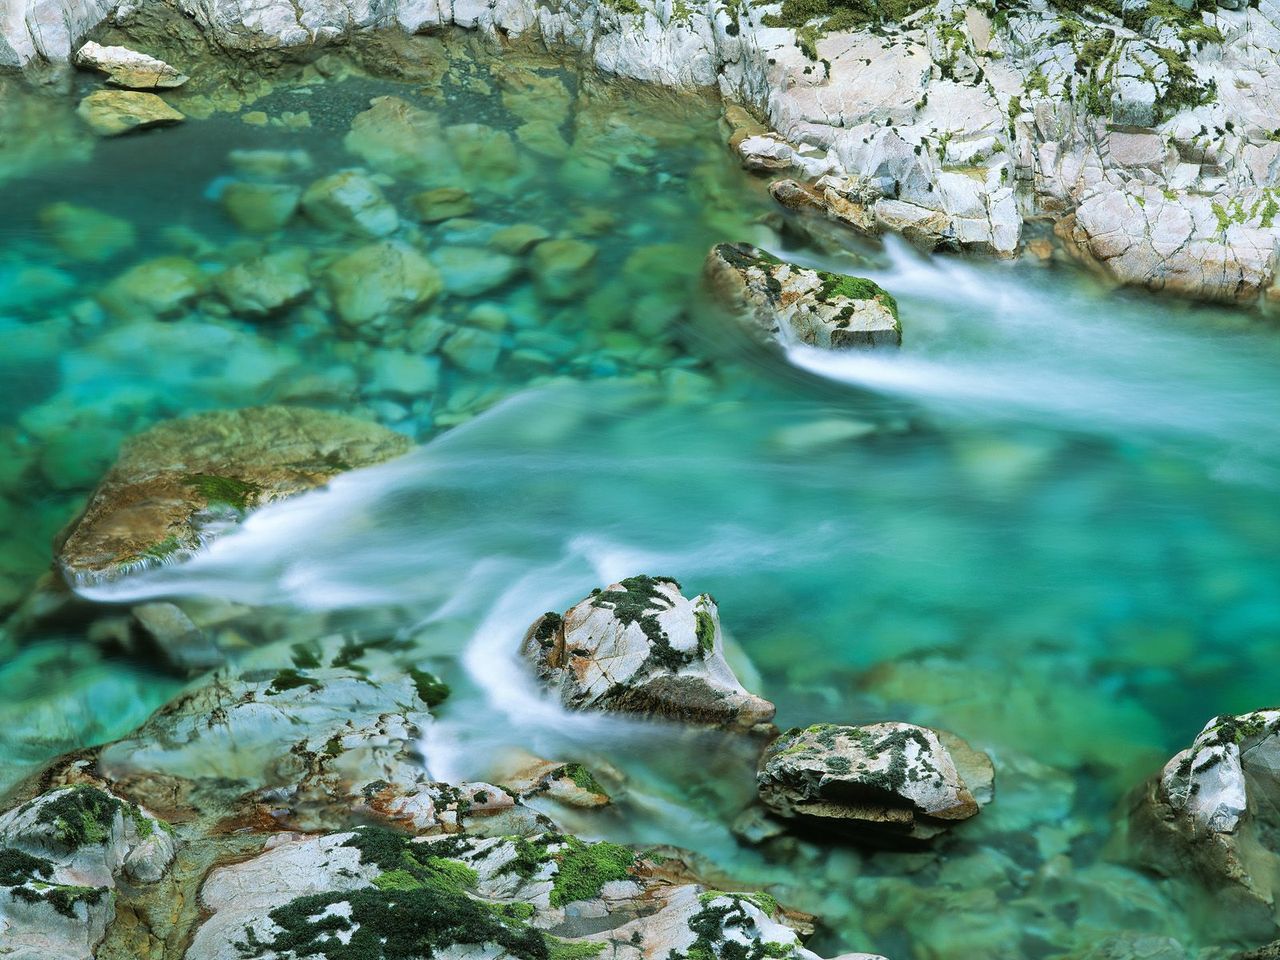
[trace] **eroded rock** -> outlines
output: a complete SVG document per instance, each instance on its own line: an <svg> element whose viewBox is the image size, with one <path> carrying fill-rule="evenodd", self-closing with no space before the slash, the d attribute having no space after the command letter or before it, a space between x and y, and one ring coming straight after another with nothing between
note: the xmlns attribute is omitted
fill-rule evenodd
<svg viewBox="0 0 1280 960"><path fill-rule="evenodd" d="M725 660L717 605L708 594L685 599L676 580L637 575L596 591L562 615L547 612L531 626L522 643L522 654L534 664L542 680L571 709L595 709L644 714L716 726L748 728L771 721L774 705L745 691Z"/></svg>
<svg viewBox="0 0 1280 960"><path fill-rule="evenodd" d="M757 780L761 800L774 815L823 831L892 844L930 840L956 822L973 817L992 796L993 769L989 759L954 736L906 723L890 722L863 726L817 725L789 731L772 743L761 760Z"/></svg>
<svg viewBox="0 0 1280 960"><path fill-rule="evenodd" d="M766 252L746 244L718 244L708 256L704 272L709 288L727 308L749 319L761 331L784 344L795 341L823 348L894 346L901 345L901 328L895 299L871 280L803 267L780 260Z"/></svg>

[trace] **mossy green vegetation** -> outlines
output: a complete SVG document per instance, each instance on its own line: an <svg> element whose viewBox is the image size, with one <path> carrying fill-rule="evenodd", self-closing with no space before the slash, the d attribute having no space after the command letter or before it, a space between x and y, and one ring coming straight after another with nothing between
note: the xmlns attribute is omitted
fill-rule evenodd
<svg viewBox="0 0 1280 960"><path fill-rule="evenodd" d="M55 796L41 804L36 819L37 823L51 825L54 838L71 849L77 849L86 844L103 844L109 839L116 815L124 806L121 801L99 789L88 786L76 786Z"/></svg>
<svg viewBox="0 0 1280 960"><path fill-rule="evenodd" d="M720 957L735 960L778 960L794 955L794 945L766 940L758 936L741 943L740 937L728 938L726 929L731 928L740 933L747 930L755 921L746 908L750 904L770 916L777 909L776 901L766 894L725 894L712 891L699 898L704 908L689 919L688 926L697 937L684 954L673 952L668 960L715 960Z"/></svg>
<svg viewBox="0 0 1280 960"><path fill-rule="evenodd" d="M875 0L784 0L779 13L765 16L763 21L766 26L800 27L813 21L823 21L826 30L839 31L878 27L888 23L898 23L917 11L933 4L928 0L888 0L882 3Z"/></svg>
<svg viewBox="0 0 1280 960"><path fill-rule="evenodd" d="M295 669L287 668L278 672L266 691L266 696L278 695L289 690L305 686L315 689L320 689L320 685L314 680L305 676Z"/></svg>
<svg viewBox="0 0 1280 960"><path fill-rule="evenodd" d="M895 319L900 319L896 299L872 280L824 271L817 271L822 284L819 294L820 299L826 302L838 299L861 300L877 300L887 308Z"/></svg>
<svg viewBox="0 0 1280 960"><path fill-rule="evenodd" d="M649 658L666 669L677 672L692 661L690 655L674 648L657 618L657 613L670 608L671 604L667 597L657 589L659 583L673 584L678 591L682 587L674 578L639 575L618 581L623 590L603 590L593 593L592 606L611 610L624 626L637 622L652 646Z"/></svg>
<svg viewBox="0 0 1280 960"><path fill-rule="evenodd" d="M596 794L607 795L607 791L584 765L574 762L569 762L551 773L553 778L568 778L582 790Z"/></svg>
<svg viewBox="0 0 1280 960"><path fill-rule="evenodd" d="M44 902L50 904L56 912L67 917L75 917L77 904L96 905L105 897L110 895L109 888L36 883L31 886L14 887L12 891L14 897L32 904Z"/></svg>
<svg viewBox="0 0 1280 960"><path fill-rule="evenodd" d="M714 620L706 610L696 609L695 614L696 625L695 629L698 648L703 657L710 655L714 651L715 631Z"/></svg>
<svg viewBox="0 0 1280 960"><path fill-rule="evenodd" d="M260 487L254 483L225 476L199 473L184 475L183 482L195 488L210 506L226 506L242 512L255 505L260 492Z"/></svg>
<svg viewBox="0 0 1280 960"><path fill-rule="evenodd" d="M53 865L51 861L30 855L20 850L6 847L0 849L0 886L9 887L21 885L33 880L47 879L53 872Z"/></svg>
<svg viewBox="0 0 1280 960"><path fill-rule="evenodd" d="M408 672L414 684L420 699L430 708L438 707L452 694L449 685L430 672L411 667Z"/></svg>
<svg viewBox="0 0 1280 960"><path fill-rule="evenodd" d="M628 879L636 861L635 853L626 847L608 842L588 843L566 835L563 847L554 854L558 867L550 897L553 906L562 906L568 903L595 898L607 882Z"/></svg>

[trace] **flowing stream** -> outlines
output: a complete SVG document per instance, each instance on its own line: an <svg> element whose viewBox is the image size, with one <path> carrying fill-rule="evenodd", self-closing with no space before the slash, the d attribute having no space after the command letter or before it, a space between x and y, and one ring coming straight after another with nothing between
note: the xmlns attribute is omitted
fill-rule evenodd
<svg viewBox="0 0 1280 960"><path fill-rule="evenodd" d="M922 256L898 244L846 254L778 225L755 184L732 168L705 104L656 131L615 103L599 111L615 133L597 143L633 156L596 185L569 177L522 201L521 219L552 221L593 208L615 215L597 239L610 278L641 243L674 247L663 269L641 268L612 304L608 328L532 299L522 284L493 296L593 355L542 378L500 370L450 381L453 392L502 385L456 423L397 420L373 390L361 402L422 441L406 458L339 477L329 488L263 509L196 558L85 592L106 601L188 595L394 621L456 689L422 744L433 777L481 777L503 751L519 749L615 766L631 786L611 811L574 814L567 825L587 836L688 847L740 882L769 884L781 899L824 918L815 949L876 951L897 958L1084 956L1106 937L1138 933L1203 945L1231 941L1193 894L1125 866L1120 842L1126 797L1216 714L1271 706L1280 633L1280 440L1280 337L1269 323L1226 310L1107 290L1073 269ZM733 831L754 790L751 752L735 740L598 715L570 715L541 697L515 653L525 629L543 610L562 610L611 580L640 572L675 576L689 593L714 593L743 684L777 703L779 725L899 719L948 728L995 757L997 801L932 854L871 853L798 841L755 849ZM84 407L54 429L107 432L107 451L80 480L49 491L27 473L6 494L15 534L5 572L36 570L21 512L67 516L122 434L177 411L278 399L282 381L358 361L304 316L255 325L223 317L212 321L264 374L227 391L200 342L180 337L186 318L145 327L170 360L157 364L109 339L141 328L108 318L41 340L31 332L52 321L34 311L6 322L26 335L28 389L4 399L9 444L42 425L52 403ZM798 260L870 276L899 298L905 341L900 352L764 351L695 296L701 252L731 229ZM145 664L84 653L76 637L50 636L0 665L0 687L14 691L0 750L14 765L126 732L179 686ZM217 119L142 141L158 151L230 137L307 147L319 162L334 149L323 136L242 129ZM145 210L154 234L176 222L225 233L205 192L219 172ZM679 314L656 330L623 305L650 285L674 290ZM365 79L334 82L334 125L344 126L372 92ZM74 165L42 179L41 188L87 196ZM43 249L0 226L27 270ZM16 215L30 207L18 180L2 188ZM88 291L97 275L56 265ZM122 169L133 145L108 144ZM39 725L64 731L32 745ZM672 219L671 196L685 205L685 220Z"/></svg>

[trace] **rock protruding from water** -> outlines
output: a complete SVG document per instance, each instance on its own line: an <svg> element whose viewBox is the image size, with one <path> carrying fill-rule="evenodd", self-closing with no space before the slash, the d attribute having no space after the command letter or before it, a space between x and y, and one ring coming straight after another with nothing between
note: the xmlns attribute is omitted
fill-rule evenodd
<svg viewBox="0 0 1280 960"><path fill-rule="evenodd" d="M707 594L685 599L678 581L642 575L627 578L596 591L563 614L547 612L530 627L522 646L522 654L534 663L543 682L571 709L594 709L650 715L722 727L749 728L771 721L775 706L745 690L724 658L723 641L716 602Z"/></svg>
<svg viewBox="0 0 1280 960"><path fill-rule="evenodd" d="M114 891L122 884L134 887L158 882L173 861L176 845L165 824L134 805L90 784L52 790L0 815L0 943L6 956L64 958L91 956L116 916Z"/></svg>
<svg viewBox="0 0 1280 960"><path fill-rule="evenodd" d="M954 736L907 723L887 722L863 726L820 724L787 732L772 743L762 758L757 775L760 799L773 814L811 828L891 845L931 840L955 823L973 817L992 796L993 769L989 758Z"/></svg>
<svg viewBox="0 0 1280 960"><path fill-rule="evenodd" d="M798 342L822 348L883 347L901 345L902 335L895 298L870 280L799 266L783 261L749 244L718 244L709 254L703 271L710 291L730 310L743 316L768 337L783 343Z"/></svg>
<svg viewBox="0 0 1280 960"><path fill-rule="evenodd" d="M782 960L814 960L772 896L759 893L725 893L696 884L689 868L677 859L652 857L610 842L591 843L554 833L525 838L410 838L374 829L320 836L283 836L259 856L213 870L199 893L207 917L185 954L186 960L235 960L302 955L488 957L510 960L609 957L619 960L677 957L770 957Z"/></svg>
<svg viewBox="0 0 1280 960"><path fill-rule="evenodd" d="M73 587L102 581L194 551L201 543L238 522L248 510L322 485L339 473L391 459L409 450L410 440L376 424L337 414L300 408L263 407L202 414L161 423L124 443L119 458L97 487L81 515L64 531L55 562Z"/></svg>
<svg viewBox="0 0 1280 960"><path fill-rule="evenodd" d="M122 90L100 90L89 94L79 104L77 112L92 131L100 136L107 137L116 136L137 130L180 123L186 116L172 107L155 94Z"/></svg>
<svg viewBox="0 0 1280 960"><path fill-rule="evenodd" d="M121 46L107 46L91 41L82 46L75 56L75 65L107 74L107 83L114 86L136 90L168 89L183 86L190 78L164 61L146 54Z"/></svg>
<svg viewBox="0 0 1280 960"><path fill-rule="evenodd" d="M1193 875L1221 897L1241 935L1273 936L1280 923L1280 778L1280 710L1270 709L1234 716L1218 716L1209 722L1189 747L1173 757L1158 775L1137 792L1130 827L1134 853L1145 865L1171 876Z"/></svg>

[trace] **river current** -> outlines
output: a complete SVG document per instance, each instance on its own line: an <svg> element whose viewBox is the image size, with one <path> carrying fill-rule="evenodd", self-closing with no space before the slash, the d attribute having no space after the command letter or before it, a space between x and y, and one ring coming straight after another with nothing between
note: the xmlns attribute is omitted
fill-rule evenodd
<svg viewBox="0 0 1280 960"><path fill-rule="evenodd" d="M815 949L873 951L900 959L1082 957L1115 935L1174 937L1191 947L1231 944L1230 923L1201 908L1195 892L1126 866L1122 841L1127 797L1215 715L1272 706L1280 625L1280 440L1280 335L1258 316L1108 289L1065 262L1008 264L920 254L894 241L874 246L780 214L725 148L717 104L608 82L551 57L493 59L480 45L454 38L431 48L446 66L431 83L392 81L357 70L282 82L258 100L168 129L85 147L55 139L37 164L19 156L0 183L0 367L7 385L0 399L0 602L13 604L48 563L50 538L77 510L124 436L182 412L281 401L355 412L411 435L420 445L405 458L337 478L329 488L263 509L195 559L90 591L95 600L195 595L395 624L455 690L422 744L430 774L444 780L481 776L505 749L615 766L630 786L616 807L565 824L585 836L687 847L724 874L823 918ZM543 610L563 610L595 587L638 572L677 576L689 591L714 593L744 686L776 702L780 726L899 719L953 730L995 758L997 802L929 853L876 853L797 840L756 849L733 829L753 793L753 756L732 740L603 716L569 715L540 695L515 653L525 629ZM353 244L295 222L267 240L241 235L220 204L239 151L287 151L299 158L290 183L369 163L343 137L372 97L392 95L453 124L482 124L516 146L482 149L472 212L419 230L431 253L482 248L497 228L520 222L583 238L597 250L591 291L556 301L521 273L474 293L462 283L430 314L373 338L342 327L321 293L266 320L243 316L206 294L165 315L104 311L100 293L136 263L180 255L208 274L286 245L327 257ZM698 272L711 243L746 239L802 262L873 278L898 298L905 338L898 353L765 349L701 301ZM62 751L120 737L183 686L155 665L100 652L79 636L50 632L0 660L0 788ZM455 326L481 303L508 317L496 363L446 356L430 388L389 381L383 349L433 354L413 332L428 321ZM131 223L136 238L106 258L76 258L50 239L49 204L87 206ZM384 171L387 196L402 205L412 188ZM309 119L260 126L250 112Z"/></svg>

